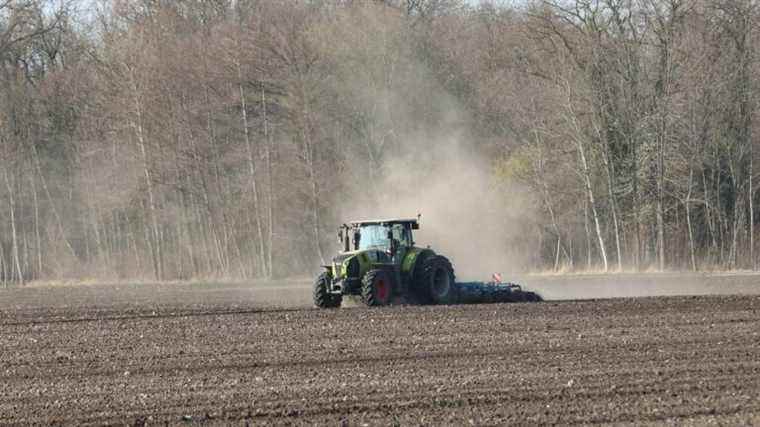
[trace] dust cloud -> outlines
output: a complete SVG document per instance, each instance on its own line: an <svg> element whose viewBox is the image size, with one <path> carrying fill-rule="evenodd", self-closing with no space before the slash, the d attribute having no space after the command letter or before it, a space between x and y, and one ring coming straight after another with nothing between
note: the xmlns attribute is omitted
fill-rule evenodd
<svg viewBox="0 0 760 427"><path fill-rule="evenodd" d="M754 272L738 273L690 273L675 272L671 273L632 273L541 275L530 275L518 276L519 283L539 292L545 300L567 300L654 297L694 295L760 295L760 289L757 285L759 276Z"/></svg>
<svg viewBox="0 0 760 427"><path fill-rule="evenodd" d="M421 226L415 233L416 246L429 246L438 253L447 256L453 263L457 280L489 280L493 272L500 272L506 280L517 271L524 269L528 260L525 249L521 250L515 242L523 238L527 225L526 195L518 189L505 189L493 181L493 166L490 160L475 153L473 147L467 145L466 135L461 132L452 136L426 139L418 138L407 143L406 154L393 157L384 162L381 177L363 193L364 202L342 207L341 213L346 220L394 217L415 217L418 213L422 215Z"/></svg>

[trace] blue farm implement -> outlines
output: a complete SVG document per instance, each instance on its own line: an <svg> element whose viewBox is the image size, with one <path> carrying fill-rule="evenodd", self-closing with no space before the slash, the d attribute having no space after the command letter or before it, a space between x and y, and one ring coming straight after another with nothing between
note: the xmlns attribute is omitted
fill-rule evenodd
<svg viewBox="0 0 760 427"><path fill-rule="evenodd" d="M489 282L461 282L456 283L457 297L457 302L464 304L490 303L513 302L538 302L543 300L536 292L523 290L520 285L511 283Z"/></svg>

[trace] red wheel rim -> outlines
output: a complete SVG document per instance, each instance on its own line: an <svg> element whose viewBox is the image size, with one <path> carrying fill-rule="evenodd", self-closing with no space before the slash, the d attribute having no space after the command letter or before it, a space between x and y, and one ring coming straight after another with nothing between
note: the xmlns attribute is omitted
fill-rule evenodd
<svg viewBox="0 0 760 427"><path fill-rule="evenodd" d="M388 297L389 290L384 280L380 279L376 284L376 288L377 298L380 301L385 302Z"/></svg>

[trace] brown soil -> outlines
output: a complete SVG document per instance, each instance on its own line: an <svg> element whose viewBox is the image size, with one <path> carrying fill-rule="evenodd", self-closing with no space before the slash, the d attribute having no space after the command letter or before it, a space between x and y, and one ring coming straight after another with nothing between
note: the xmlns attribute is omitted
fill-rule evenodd
<svg viewBox="0 0 760 427"><path fill-rule="evenodd" d="M723 424L760 424L760 296L668 297L468 306L353 308L322 311L308 308L308 287L272 287L269 291L297 301L295 309L257 303L258 289L135 285L121 288L19 289L0 292L0 424L206 424L451 425L524 423Z"/></svg>

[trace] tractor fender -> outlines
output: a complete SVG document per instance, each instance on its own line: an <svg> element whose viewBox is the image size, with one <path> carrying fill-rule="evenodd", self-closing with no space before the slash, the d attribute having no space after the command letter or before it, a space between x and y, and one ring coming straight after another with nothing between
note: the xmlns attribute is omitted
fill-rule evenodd
<svg viewBox="0 0 760 427"><path fill-rule="evenodd" d="M401 273L409 278L413 278L417 269L426 258L427 258L436 254L433 250L425 248L411 248L405 256L401 264Z"/></svg>
<svg viewBox="0 0 760 427"><path fill-rule="evenodd" d="M352 258L355 259L356 267L357 271L354 271L356 278L361 278L368 271L369 271L372 265L372 261L370 257L367 252L361 252L356 255ZM349 269L349 264L352 260L346 260L344 265L347 273Z"/></svg>
<svg viewBox="0 0 760 427"><path fill-rule="evenodd" d="M361 252L346 258L337 266L340 271L336 277L346 278L359 279L371 268L372 262L367 253Z"/></svg>

